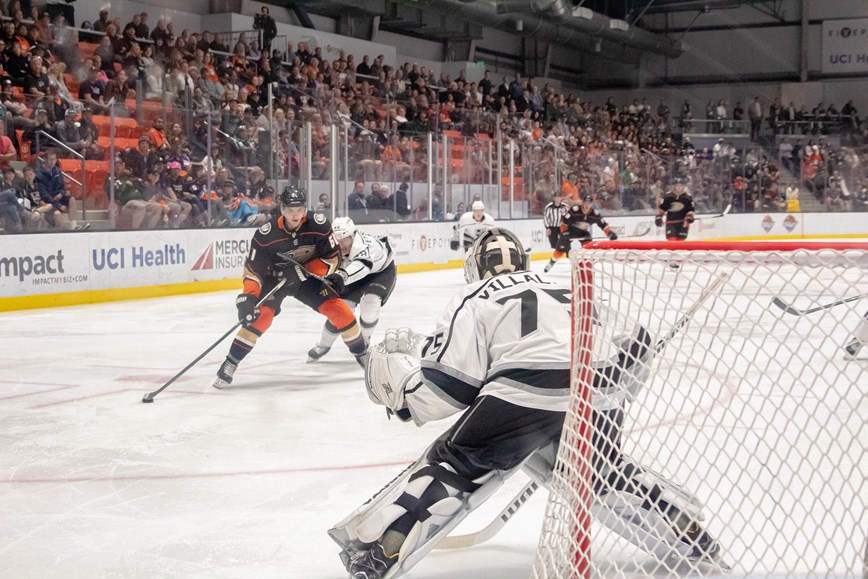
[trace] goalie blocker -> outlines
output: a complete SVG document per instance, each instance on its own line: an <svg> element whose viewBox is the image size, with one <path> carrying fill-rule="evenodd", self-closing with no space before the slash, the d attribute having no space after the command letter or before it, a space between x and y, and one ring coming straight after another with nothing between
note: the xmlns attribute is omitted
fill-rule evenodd
<svg viewBox="0 0 868 579"><path fill-rule="evenodd" d="M419 425L463 412L457 422L431 445L421 458L372 499L329 531L342 548L341 559L353 579L396 578L414 565L474 509L492 495L510 475L523 468L543 484L548 478L569 399L570 353L569 289L527 271L527 255L513 233L495 227L475 241L464 264L468 286L452 299L433 334L423 337L406 329L386 331L386 340L371 350L366 369L368 396L402 419ZM702 518L697 501L668 481L635 465L621 454L620 436L625 404L646 380L654 354L653 339L638 325L611 336L609 356L594 364L594 421L596 512L605 525L656 556L676 556L713 560L720 548L699 524Z"/></svg>

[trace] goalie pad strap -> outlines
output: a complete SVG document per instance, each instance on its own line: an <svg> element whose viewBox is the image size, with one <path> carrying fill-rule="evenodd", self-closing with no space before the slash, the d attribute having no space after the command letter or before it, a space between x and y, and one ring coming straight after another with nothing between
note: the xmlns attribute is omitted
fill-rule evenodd
<svg viewBox="0 0 868 579"><path fill-rule="evenodd" d="M440 482L459 491L467 493L471 493L478 489L481 485L474 483L459 475L447 469L440 464L436 463L425 466L420 469L410 477L410 481L414 480L422 476L430 476L435 480Z"/></svg>
<svg viewBox="0 0 868 579"><path fill-rule="evenodd" d="M405 492L398 497L395 501L394 504L401 507L410 513L414 514L417 518L421 519L422 517L427 518L431 514L425 509L420 509L420 499ZM417 513L417 509L421 510Z"/></svg>

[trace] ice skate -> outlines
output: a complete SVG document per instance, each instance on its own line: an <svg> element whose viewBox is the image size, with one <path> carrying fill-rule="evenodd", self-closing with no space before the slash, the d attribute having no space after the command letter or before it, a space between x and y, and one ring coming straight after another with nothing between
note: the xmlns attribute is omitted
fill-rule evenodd
<svg viewBox="0 0 868 579"><path fill-rule="evenodd" d="M308 355L307 363L314 363L319 361L323 356L329 352L331 348L323 345L318 344L309 350Z"/></svg>
<svg viewBox="0 0 868 579"><path fill-rule="evenodd" d="M381 544L377 543L370 550L360 553L350 561L349 570L351 579L382 579L393 565L397 562L398 558L397 552L391 557L387 556Z"/></svg>
<svg viewBox="0 0 868 579"><path fill-rule="evenodd" d="M555 263L554 261L550 261L545 267L544 269L544 273L548 273L553 267Z"/></svg>
<svg viewBox="0 0 868 579"><path fill-rule="evenodd" d="M363 369L367 368L366 367L367 361L369 354L369 349L366 348L366 350L360 354L354 354L356 360Z"/></svg>
<svg viewBox="0 0 868 579"><path fill-rule="evenodd" d="M685 557L688 562L695 564L706 564L718 567L724 570L730 570L730 568L721 558L721 548L719 543L695 521L691 521L680 540L692 546L692 551Z"/></svg>
<svg viewBox="0 0 868 579"><path fill-rule="evenodd" d="M233 375L237 368L237 364L227 358L223 363L217 372L217 376L212 386L218 389L222 389L231 384L233 380Z"/></svg>
<svg viewBox="0 0 868 579"><path fill-rule="evenodd" d="M851 360L855 359L861 348L863 344L857 339L853 339L844 347L845 353L845 359Z"/></svg>

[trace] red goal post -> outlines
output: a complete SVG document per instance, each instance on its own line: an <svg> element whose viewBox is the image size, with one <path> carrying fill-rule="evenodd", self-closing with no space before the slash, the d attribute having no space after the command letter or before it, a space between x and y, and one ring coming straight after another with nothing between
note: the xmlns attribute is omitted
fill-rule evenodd
<svg viewBox="0 0 868 579"><path fill-rule="evenodd" d="M533 574L537 578L681 576L868 576L868 345L852 360L843 349L868 321L868 242L595 242L570 253L573 279L573 393L561 440ZM625 350L645 330L652 338L640 363L630 366L626 387L599 378L643 350ZM605 435L619 431L621 454L604 453ZM720 546L713 558L698 544ZM600 418L611 414L624 422L613 425Z"/></svg>

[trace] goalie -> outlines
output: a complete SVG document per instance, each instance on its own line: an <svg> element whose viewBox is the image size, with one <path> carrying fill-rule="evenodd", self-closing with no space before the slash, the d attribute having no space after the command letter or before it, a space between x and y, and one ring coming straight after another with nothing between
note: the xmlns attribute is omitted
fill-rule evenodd
<svg viewBox="0 0 868 579"><path fill-rule="evenodd" d="M463 412L458 421L432 444L421 458L367 503L328 532L342 548L341 558L353 579L388 579L406 572L517 470L523 467L546 483L570 398L570 295L567 287L528 271L528 258L515 234L495 227L479 236L468 253L465 264L466 288L453 298L430 336L422 337L407 329L387 331L385 341L372 350L365 371L369 397L402 420L422 424ZM648 550L697 558L714 557L719 547L696 523L700 517L682 491L666 492L673 484L630 463L620 453L620 432L624 401L641 386L654 353L649 334L638 326L631 336L621 336L615 360L595 368L595 489L600 498L618 491L649 514L648 529L631 530L638 544ZM615 521L611 515L602 520L612 528L629 526L631 521ZM655 530L656 550L648 548ZM603 407L597 412L598 392Z"/></svg>

